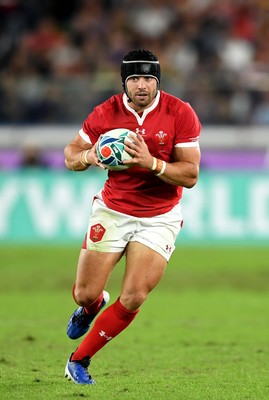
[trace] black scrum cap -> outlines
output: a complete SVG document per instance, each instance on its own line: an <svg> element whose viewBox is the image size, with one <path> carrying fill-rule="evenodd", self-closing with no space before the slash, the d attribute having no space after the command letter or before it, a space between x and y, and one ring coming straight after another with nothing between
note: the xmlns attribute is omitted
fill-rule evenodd
<svg viewBox="0 0 269 400"><path fill-rule="evenodd" d="M133 76L151 76L157 79L158 85L160 84L160 80L161 74L159 60L154 54L147 50L140 49L138 50L130 51L123 59L121 67L121 73L122 83L125 91L125 86L127 79Z"/></svg>

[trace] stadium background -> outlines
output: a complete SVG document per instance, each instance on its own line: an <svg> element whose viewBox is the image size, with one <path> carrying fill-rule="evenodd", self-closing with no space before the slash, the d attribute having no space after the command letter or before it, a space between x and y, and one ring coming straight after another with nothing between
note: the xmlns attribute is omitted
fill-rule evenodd
<svg viewBox="0 0 269 400"><path fill-rule="evenodd" d="M268 331L269 185L269 5L268 0L146 0L97 0L0 0L0 258L1 268L0 291L0 398L11 400L75 399L82 397L94 400L156 399L177 400L268 400ZM160 58L162 65L162 88L190 102L199 115L203 125L201 138L202 160L200 181L192 190L184 190L184 228L179 237L177 249L171 258L167 272L144 306L134 325L97 354L91 371L98 384L93 389L69 384L62 378L67 355L74 350L66 335L66 323L75 306L70 292L75 278L75 268L82 238L85 232L92 194L101 186L106 174L98 169L79 174L64 170L63 148L79 129L83 120L94 105L121 89L119 67L122 56L132 47L151 48ZM113 302L118 296L124 266L122 262L113 272L107 287Z"/></svg>
<svg viewBox="0 0 269 400"><path fill-rule="evenodd" d="M183 201L185 222L179 240L184 244L230 243L247 245L251 243L267 245L269 237L269 139L269 45L268 2L260 0L244 1L185 0L179 2L171 0L164 2L158 0L142 1L119 0L99 1L66 1L64 8L60 1L0 0L0 184L0 238L2 243L73 243L81 241L86 228L91 195L102 185L106 175L101 171L74 174L64 169L63 148L79 129L84 119L95 105L121 90L119 67L122 57L130 49L140 47L149 48L159 56L162 67L162 88L190 103L197 112L203 125L201 140L202 155L201 176L198 186L190 191L186 190Z"/></svg>

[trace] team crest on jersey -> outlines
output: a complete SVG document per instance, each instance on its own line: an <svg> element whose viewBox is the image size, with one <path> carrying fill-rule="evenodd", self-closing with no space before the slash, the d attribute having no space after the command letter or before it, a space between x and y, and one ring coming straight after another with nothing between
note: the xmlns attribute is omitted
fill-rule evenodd
<svg viewBox="0 0 269 400"><path fill-rule="evenodd" d="M90 234L90 239L94 242L96 242L101 241L106 231L106 229L100 224L96 224L92 226L91 225Z"/></svg>
<svg viewBox="0 0 269 400"><path fill-rule="evenodd" d="M159 146L163 146L167 144L167 138L168 134L161 130L156 134L155 133L156 140Z"/></svg>

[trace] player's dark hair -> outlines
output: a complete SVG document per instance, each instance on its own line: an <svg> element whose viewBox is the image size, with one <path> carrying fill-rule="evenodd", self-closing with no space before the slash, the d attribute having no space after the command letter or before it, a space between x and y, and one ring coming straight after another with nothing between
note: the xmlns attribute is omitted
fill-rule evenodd
<svg viewBox="0 0 269 400"><path fill-rule="evenodd" d="M158 60L157 56L152 53L151 51L143 49L139 49L131 51L129 53L124 56L123 60L126 61L144 60L145 61L158 61Z"/></svg>
<svg viewBox="0 0 269 400"><path fill-rule="evenodd" d="M129 77L134 76L151 76L156 78L159 86L160 82L161 74L160 66L158 58L154 55L151 51L143 49L134 50L129 52L123 59L121 66L121 72L122 84L125 91L126 91L126 82Z"/></svg>

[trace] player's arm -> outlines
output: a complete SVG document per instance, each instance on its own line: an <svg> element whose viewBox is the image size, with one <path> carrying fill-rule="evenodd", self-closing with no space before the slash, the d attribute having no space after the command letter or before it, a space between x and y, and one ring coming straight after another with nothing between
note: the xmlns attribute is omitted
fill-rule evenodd
<svg viewBox="0 0 269 400"><path fill-rule="evenodd" d="M76 171L82 171L88 169L92 165L98 166L104 168L100 163L97 158L95 149L97 144L93 145L85 141L78 133L71 142L66 146L64 150L65 162L66 167L71 170Z"/></svg>
<svg viewBox="0 0 269 400"><path fill-rule="evenodd" d="M173 185L184 186L182 187L190 188L194 186L198 180L200 159L200 151L199 146L195 147L174 147L173 154L173 162L169 163L156 158L151 155L145 142L141 135L132 136L133 142L125 142L125 150L131 154L133 158L125 161L124 163L135 165L152 170L153 175L154 174L164 181Z"/></svg>
<svg viewBox="0 0 269 400"><path fill-rule="evenodd" d="M197 147L175 147L173 154L174 162L170 163L164 163L162 160L156 162L160 164L159 165L160 172L159 178L168 183L175 185L182 186L188 188L192 188L196 183L198 179L199 175L199 168L201 155L200 154L200 149L197 145Z"/></svg>

